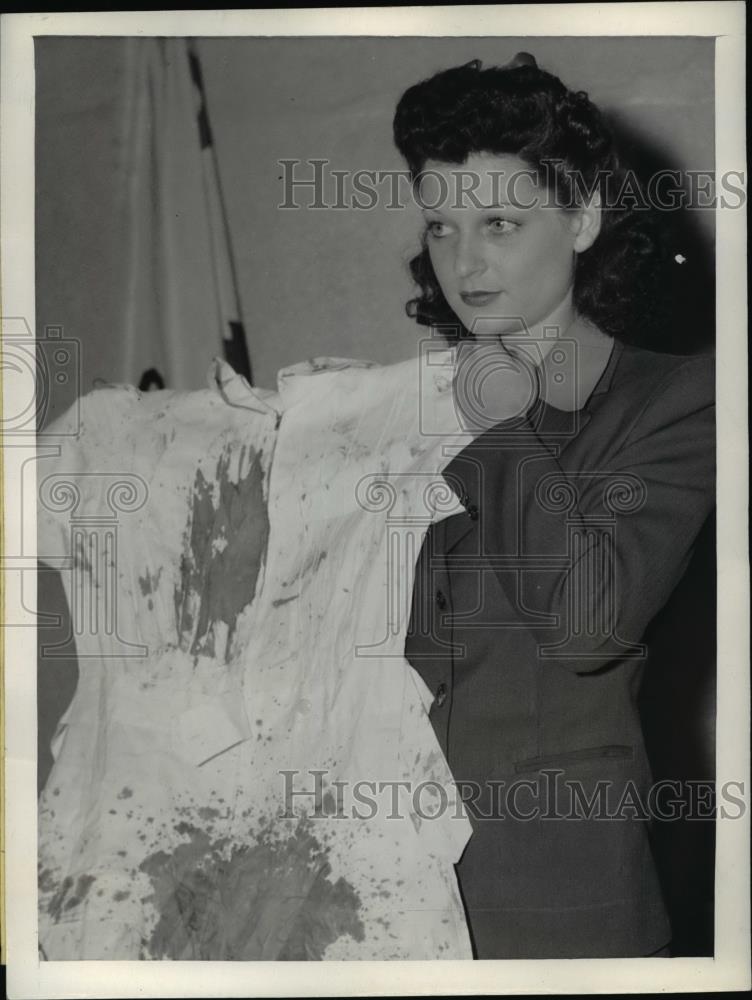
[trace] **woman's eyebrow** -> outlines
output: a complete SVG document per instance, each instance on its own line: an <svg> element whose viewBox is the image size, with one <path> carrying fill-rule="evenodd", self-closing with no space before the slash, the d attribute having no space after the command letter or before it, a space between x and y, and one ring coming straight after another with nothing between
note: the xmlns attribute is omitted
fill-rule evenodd
<svg viewBox="0 0 752 1000"><path fill-rule="evenodd" d="M500 201L494 201L486 205L479 206L481 210L485 211L499 209L506 210L515 206L511 203Z"/></svg>
<svg viewBox="0 0 752 1000"><path fill-rule="evenodd" d="M473 207L477 207L479 211L487 211L501 209L505 210L516 207L510 202L493 201L488 204L481 204L473 205ZM437 206L431 206L419 205L421 212L441 212L441 207Z"/></svg>
<svg viewBox="0 0 752 1000"><path fill-rule="evenodd" d="M482 212L497 211L513 211L522 206L516 206L512 203L499 201L495 200L487 204L474 204L471 206ZM439 206L429 206L419 205L420 211L424 214L429 213L442 214L442 208Z"/></svg>

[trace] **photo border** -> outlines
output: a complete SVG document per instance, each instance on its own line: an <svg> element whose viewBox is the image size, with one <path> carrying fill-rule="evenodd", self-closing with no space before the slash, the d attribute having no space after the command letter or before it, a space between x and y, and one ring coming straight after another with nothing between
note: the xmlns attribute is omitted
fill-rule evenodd
<svg viewBox="0 0 752 1000"><path fill-rule="evenodd" d="M37 937L36 841L36 730L35 629L31 626L5 630L5 905L8 997L261 996L473 995L477 994L717 991L750 988L749 795L746 787L744 817L717 821L715 958L392 962L39 962ZM744 3L722 3L642 3L497 5L481 7L319 8L279 11L185 11L3 15L0 39L1 245L3 335L13 317L24 317L35 330L34 267L34 37L42 35L343 36L653 36L716 36L716 172L741 169L745 177ZM718 591L717 783L749 778L749 630L747 384L746 220L743 210L716 209L717 338L717 525ZM31 477L23 498L16 483L3 482L4 539L9 525L36 518L35 483ZM11 414L21 398L11 372L3 365L3 408ZM35 580L23 594L35 602ZM2 595L7 602L14 580L9 578Z"/></svg>

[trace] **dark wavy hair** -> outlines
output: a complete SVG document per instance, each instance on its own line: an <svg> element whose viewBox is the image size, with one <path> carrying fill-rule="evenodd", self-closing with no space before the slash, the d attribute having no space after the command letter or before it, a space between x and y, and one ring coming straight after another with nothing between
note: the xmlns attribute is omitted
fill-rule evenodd
<svg viewBox="0 0 752 1000"><path fill-rule="evenodd" d="M614 205L613 191L619 191L627 172L617 155L612 135L601 113L584 91L571 92L557 77L539 68L532 56L521 53L508 66L483 68L480 59L443 71L409 88L399 100L393 123L394 142L407 163L414 185L428 160L460 165L473 153L509 154L518 156L556 191L557 204L577 205L577 190L599 190L604 206L600 233L591 247L576 257L573 297L576 310L608 334L630 342L647 342L666 316L662 297L666 248L652 210L636 206L634 196ZM433 270L424 234L421 251L408 265L421 293L406 304L406 313L420 323L441 327L448 342L471 335L447 303Z"/></svg>

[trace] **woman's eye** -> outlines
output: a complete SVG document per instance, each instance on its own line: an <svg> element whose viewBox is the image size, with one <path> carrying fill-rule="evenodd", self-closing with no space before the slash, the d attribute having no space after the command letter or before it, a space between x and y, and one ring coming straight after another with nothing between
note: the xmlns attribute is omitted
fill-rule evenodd
<svg viewBox="0 0 752 1000"><path fill-rule="evenodd" d="M436 238L440 238L447 235L448 228L444 223L437 221L429 221L426 225L426 231L429 236Z"/></svg>
<svg viewBox="0 0 752 1000"><path fill-rule="evenodd" d="M489 220L488 225L492 232L499 234L505 234L511 232L517 228L517 224L503 218L493 218Z"/></svg>

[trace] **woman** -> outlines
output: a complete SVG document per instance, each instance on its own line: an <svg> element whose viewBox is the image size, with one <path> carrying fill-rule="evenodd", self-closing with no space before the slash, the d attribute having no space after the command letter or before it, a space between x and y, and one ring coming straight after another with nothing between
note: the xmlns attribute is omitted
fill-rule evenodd
<svg viewBox="0 0 752 1000"><path fill-rule="evenodd" d="M405 655L434 694L431 721L469 809L475 831L456 869L477 958L625 957L667 953L671 934L648 841L650 773L636 703L646 650L641 641L647 625L668 599L686 567L696 537L714 502L714 369L709 357L660 354L634 345L659 324L660 247L647 214L613 202L623 177L610 135L595 105L522 55L506 67L483 69L478 60L441 73L407 90L398 104L394 124L395 143L407 162L426 225L423 250L410 264L421 294L407 305L409 314L438 328L458 348L454 395L459 416L477 437L443 469L466 510L429 529L418 560Z"/></svg>

